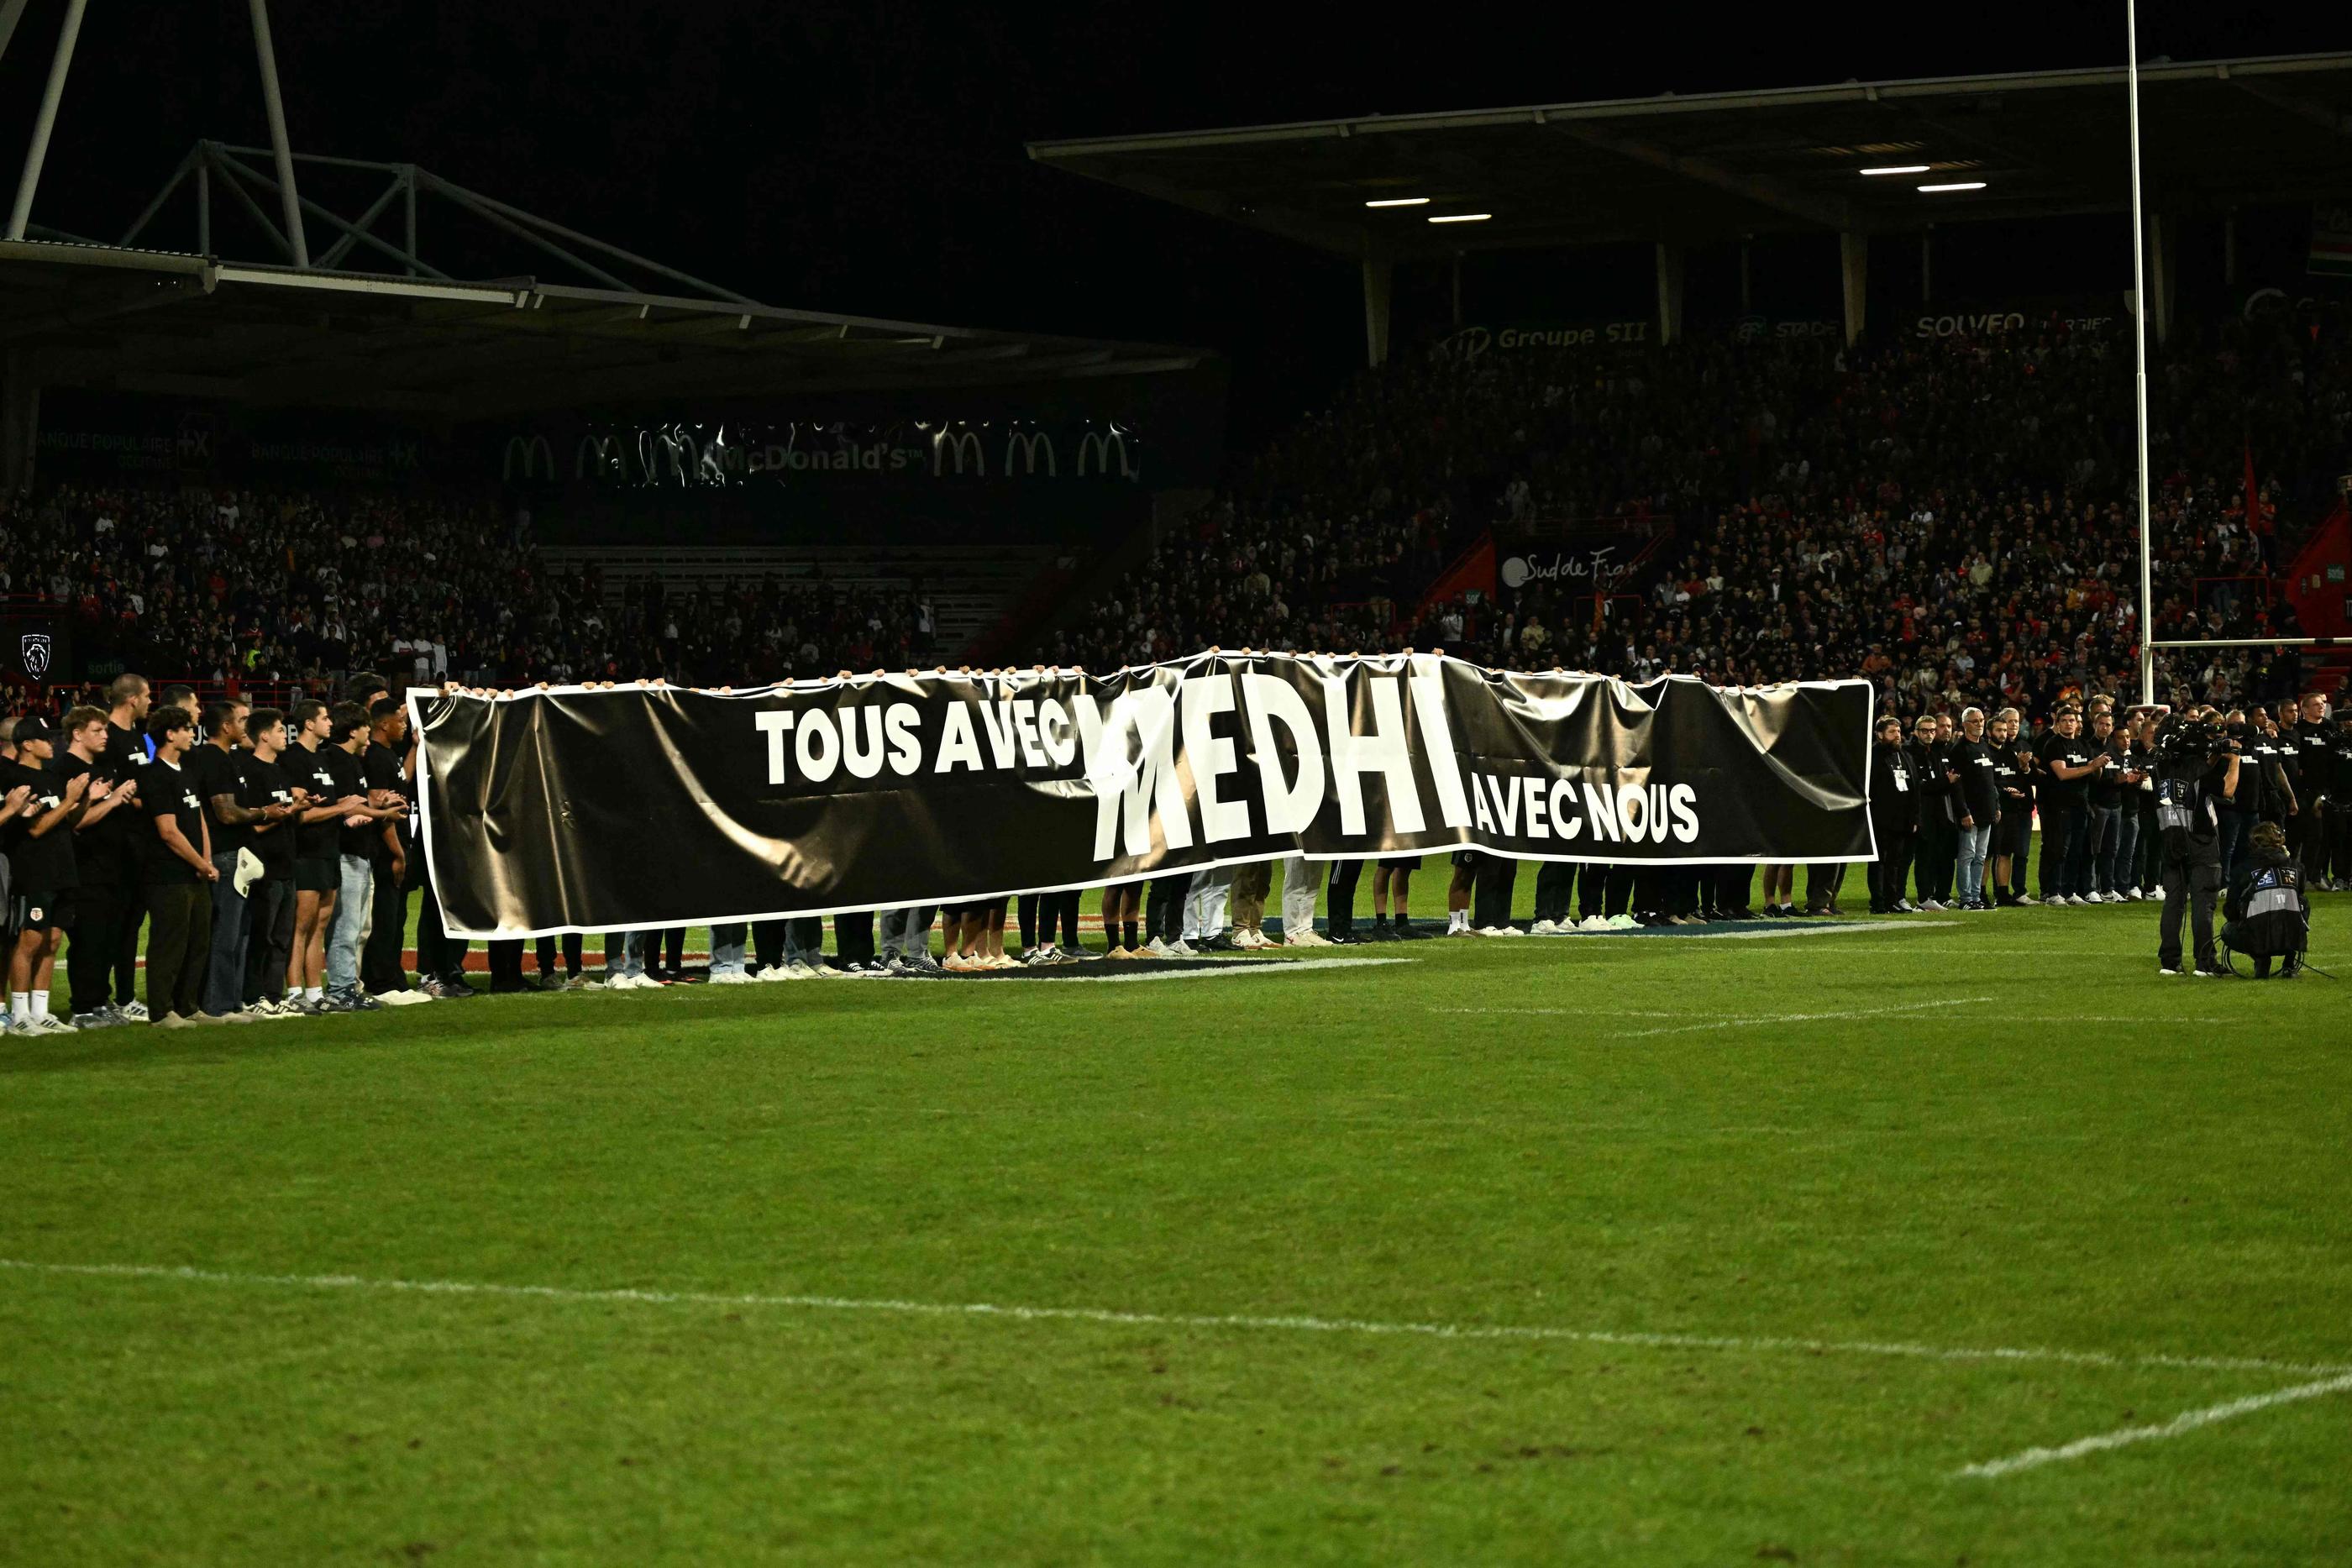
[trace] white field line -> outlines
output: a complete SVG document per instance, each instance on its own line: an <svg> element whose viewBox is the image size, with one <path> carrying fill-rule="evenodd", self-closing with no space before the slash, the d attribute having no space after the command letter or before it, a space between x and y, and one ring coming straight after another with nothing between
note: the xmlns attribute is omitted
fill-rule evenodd
<svg viewBox="0 0 2352 1568"><path fill-rule="evenodd" d="M1591 1016L1592 1008L1536 1007L1486 1007L1431 1005L1425 1009L1433 1013L1464 1015L1555 1016ZM1667 1019L1687 1017L1687 1013L1656 1010L1632 1009L1611 1008L1611 1016Z"/></svg>
<svg viewBox="0 0 2352 1568"><path fill-rule="evenodd" d="M2123 1428L2082 1438L2053 1448L2033 1448L2000 1458L1969 1465L1954 1473L1958 1478L1991 1479L2135 1444L2173 1437L2223 1421L2284 1405L2352 1391L2352 1375L2345 1375L2186 1412L2163 1424Z"/></svg>
<svg viewBox="0 0 2352 1568"><path fill-rule="evenodd" d="M1801 1022L1856 1019L1911 1014L1932 1009L1990 1003L1996 998L1982 996L1947 998L1872 1009L1756 1015L1729 1018L1631 1031L1621 1038L1640 1038L1702 1030Z"/></svg>
<svg viewBox="0 0 2352 1568"><path fill-rule="evenodd" d="M1837 1341L1794 1337L1740 1337L1529 1326L1377 1321L1297 1315L1206 1314L803 1295L566 1287L336 1275L261 1274L154 1265L63 1263L0 1259L0 1270L41 1275L209 1284L238 1288L335 1291L597 1303L765 1308L1030 1322L1068 1322L1150 1328L1269 1331L1472 1341L1571 1343L1639 1348L1859 1355L1955 1363L2067 1365L2107 1369L2158 1368L2200 1371L2260 1371L2352 1378L2352 1365L2285 1362L2274 1359L2004 1347L1949 1347L1895 1342Z"/></svg>
<svg viewBox="0 0 2352 1568"><path fill-rule="evenodd" d="M1367 957L1356 958L1324 958L1255 962L1191 969L1175 969L1138 973L1091 973L1048 979L1044 976L1034 977L1045 984L1143 983L1166 980L1200 980L1265 973L1292 973L1339 968L1358 968L1411 962L1403 957Z"/></svg>
<svg viewBox="0 0 2352 1568"><path fill-rule="evenodd" d="M1800 926L1753 930L1739 929L1707 931L1681 928L1648 928L1633 931L1591 932L1567 931L1552 934L1558 937L1591 939L1620 938L1709 940L1763 940L1863 935L1883 935L1961 925L1962 921L1914 921L1902 925L1885 925L1874 922L1829 921Z"/></svg>

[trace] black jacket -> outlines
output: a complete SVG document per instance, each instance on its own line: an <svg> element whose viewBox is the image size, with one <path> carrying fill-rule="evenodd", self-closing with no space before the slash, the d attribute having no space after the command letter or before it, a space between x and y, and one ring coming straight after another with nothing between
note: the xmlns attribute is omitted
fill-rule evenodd
<svg viewBox="0 0 2352 1568"><path fill-rule="evenodd" d="M2307 944L2308 907L2304 896L2300 870L2282 850L2257 848L2252 853L2246 875L2235 877L2225 905L2226 925L2221 938L2232 949L2253 956L2275 956L2302 952Z"/></svg>
<svg viewBox="0 0 2352 1568"><path fill-rule="evenodd" d="M1912 783L1920 795L1919 821L1924 832L1950 828L1958 820L1951 809L1952 787L1945 777L1946 747L1938 743L1920 743L1915 739L1906 747L1912 770Z"/></svg>
<svg viewBox="0 0 2352 1568"><path fill-rule="evenodd" d="M1873 821L1880 833L1916 831L1920 796L1914 762L1908 747L1874 741L1871 753L1870 795Z"/></svg>

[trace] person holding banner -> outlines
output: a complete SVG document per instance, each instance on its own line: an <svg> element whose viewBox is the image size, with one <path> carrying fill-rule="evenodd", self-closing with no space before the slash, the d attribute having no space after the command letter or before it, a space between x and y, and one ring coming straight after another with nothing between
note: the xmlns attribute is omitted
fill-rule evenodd
<svg viewBox="0 0 2352 1568"><path fill-rule="evenodd" d="M1265 906L1272 886L1273 862L1261 860L1234 868L1231 893L1234 925L1233 944L1242 950L1255 950L1274 945L1262 929Z"/></svg>
<svg viewBox="0 0 2352 1568"><path fill-rule="evenodd" d="M1374 941L1412 940L1425 934L1411 929L1408 910L1411 877L1421 862L1419 854L1385 858L1375 864L1372 897L1375 920ZM1391 915L1391 898L1393 902L1393 923Z"/></svg>
<svg viewBox="0 0 2352 1568"><path fill-rule="evenodd" d="M1283 946L1307 947L1329 946L1330 942L1315 930L1315 911L1321 876L1318 863L1302 855L1286 856L1283 862Z"/></svg>

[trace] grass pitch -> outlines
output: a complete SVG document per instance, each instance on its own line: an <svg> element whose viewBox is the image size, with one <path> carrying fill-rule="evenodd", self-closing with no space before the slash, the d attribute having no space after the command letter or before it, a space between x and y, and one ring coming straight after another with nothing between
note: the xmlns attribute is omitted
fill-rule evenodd
<svg viewBox="0 0 2352 1568"><path fill-rule="evenodd" d="M850 982L497 998L241 1029L0 1043L0 1559L32 1563L1402 1562L2263 1564L2352 1557L2352 993L2324 977L2266 985L2157 978L2152 910L2138 905L1882 923L1829 936L1429 941L1353 950L1402 964L1125 984ZM2322 897L2316 962L2352 972L2352 899Z"/></svg>

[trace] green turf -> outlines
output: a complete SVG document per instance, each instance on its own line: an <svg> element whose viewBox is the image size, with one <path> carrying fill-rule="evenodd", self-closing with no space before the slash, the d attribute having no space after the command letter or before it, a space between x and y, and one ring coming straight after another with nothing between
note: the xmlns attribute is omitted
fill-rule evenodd
<svg viewBox="0 0 2352 1568"><path fill-rule="evenodd" d="M1482 939L1362 949L1391 967L1125 985L864 981L497 998L239 1029L0 1042L0 1259L292 1275L1272 1317L2352 1363L2352 1035L2340 987L2158 979L2149 908L2019 912L1783 940ZM2352 1392L1988 1481L1959 1468L2313 1380L2295 1371L1937 1360L1754 1344L1689 1347L700 1301L586 1300L0 1270L0 1560L48 1563L971 1562L2310 1563L2352 1553ZM2322 897L2318 962L2352 972L2352 898Z"/></svg>

